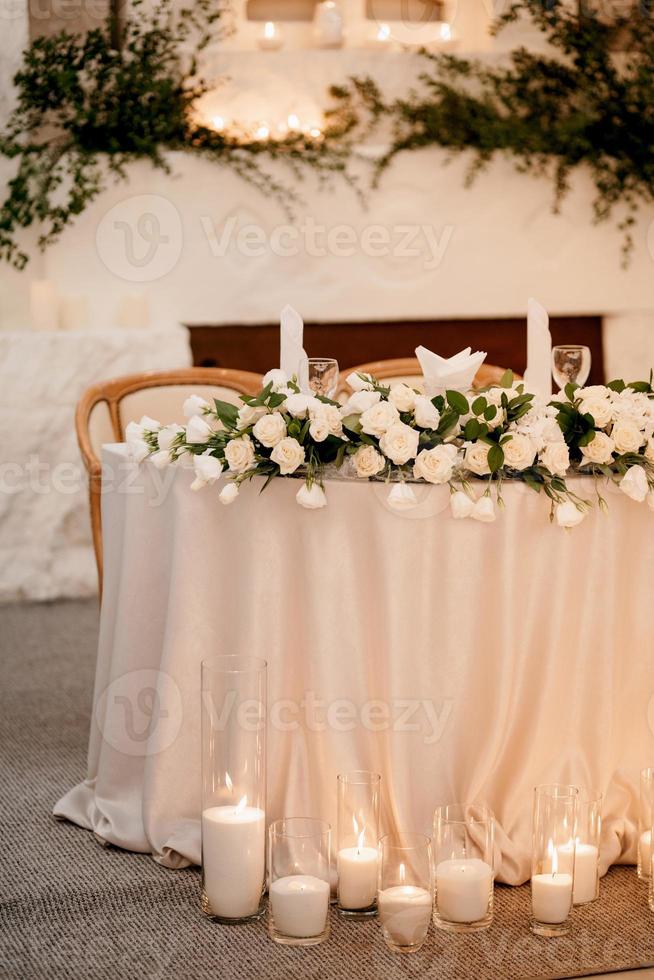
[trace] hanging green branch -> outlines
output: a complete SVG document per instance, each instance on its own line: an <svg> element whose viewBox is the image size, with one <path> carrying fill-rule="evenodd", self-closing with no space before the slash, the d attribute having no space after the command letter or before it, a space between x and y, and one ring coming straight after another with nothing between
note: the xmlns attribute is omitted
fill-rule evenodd
<svg viewBox="0 0 654 980"><path fill-rule="evenodd" d="M619 227L624 233L623 253L626 260L633 246L631 230L638 207L654 202L654 21L646 5L605 23L597 14L577 14L557 0L518 0L499 21L495 30L525 14L544 33L553 53L543 54L520 48L511 53L507 64L497 67L455 56L423 53L429 67L419 76L420 88L399 99L387 101L378 85L370 78L354 78L347 88L334 88L336 121L356 119L367 129L391 121L390 147L377 163L375 183L399 153L435 145L456 153L471 150L474 156L466 179L469 184L498 152L512 158L518 171L553 177L555 213L569 187L571 171L583 165L590 171L597 192L593 204L595 221L606 220L617 207Z"/></svg>

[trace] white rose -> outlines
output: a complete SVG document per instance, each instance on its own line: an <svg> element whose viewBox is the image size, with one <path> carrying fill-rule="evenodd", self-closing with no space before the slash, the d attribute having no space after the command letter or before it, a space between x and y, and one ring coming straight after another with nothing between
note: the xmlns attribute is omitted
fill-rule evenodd
<svg viewBox="0 0 654 980"><path fill-rule="evenodd" d="M390 508L399 511L403 511L411 509L415 507L418 501L412 488L404 483L398 483L393 486L387 498L387 502Z"/></svg>
<svg viewBox="0 0 654 980"><path fill-rule="evenodd" d="M652 407L652 403L646 394L642 392L636 392L631 389L627 388L619 393L612 392L611 396L613 407L613 417L617 420L630 420L636 422L640 422L650 415Z"/></svg>
<svg viewBox="0 0 654 980"><path fill-rule="evenodd" d="M239 494L239 487L237 483L230 481L222 489L219 494L219 499L222 504L229 505L235 501Z"/></svg>
<svg viewBox="0 0 654 980"><path fill-rule="evenodd" d="M272 390L277 391L281 388L285 387L288 383L289 379L285 372L280 369L272 369L265 374L262 381L262 387L265 388L272 382Z"/></svg>
<svg viewBox="0 0 654 980"><path fill-rule="evenodd" d="M143 431L148 431L157 432L161 427L161 423L146 415L140 419L139 425Z"/></svg>
<svg viewBox="0 0 654 980"><path fill-rule="evenodd" d="M399 412L408 412L413 411L416 401L416 392L404 383L399 383L392 386L389 395L389 399L395 406Z"/></svg>
<svg viewBox="0 0 654 980"><path fill-rule="evenodd" d="M612 398L612 390L603 385L589 385L589 386L578 388L575 392L575 397L583 399L590 398L597 398L601 399L606 398Z"/></svg>
<svg viewBox="0 0 654 980"><path fill-rule="evenodd" d="M389 427L380 440L380 449L395 465L402 465L415 456L418 450L419 432L402 422L396 422Z"/></svg>
<svg viewBox="0 0 654 980"><path fill-rule="evenodd" d="M564 441L548 443L541 452L539 459L542 464L552 475L565 476L570 464L568 447Z"/></svg>
<svg viewBox="0 0 654 980"><path fill-rule="evenodd" d="M318 484L314 483L310 489L304 483L296 494L296 502L307 509L319 509L327 505L327 499L324 490Z"/></svg>
<svg viewBox="0 0 654 980"><path fill-rule="evenodd" d="M255 448L249 436L242 436L228 442L225 448L224 455L230 471L237 473L241 473L246 471L252 467L255 461Z"/></svg>
<svg viewBox="0 0 654 980"><path fill-rule="evenodd" d="M464 491L457 491L450 496L450 505L452 516L456 519L463 519L471 516L475 503Z"/></svg>
<svg viewBox="0 0 654 980"><path fill-rule="evenodd" d="M491 472L488 463L488 455L490 448L488 444L481 442L476 442L466 448L464 460L464 464L469 471L480 476L486 475Z"/></svg>
<svg viewBox="0 0 654 980"><path fill-rule="evenodd" d="M457 457L457 448L451 445L442 445L429 450L425 449L418 454L413 468L414 477L423 479L430 483L437 484L447 483L451 479Z"/></svg>
<svg viewBox="0 0 654 980"><path fill-rule="evenodd" d="M223 470L221 462L214 456L205 453L201 455L195 455L193 461L196 476L191 486L191 490L198 490L219 478Z"/></svg>
<svg viewBox="0 0 654 980"><path fill-rule="evenodd" d="M647 442L644 454L645 457L649 462L654 463L654 438L650 437Z"/></svg>
<svg viewBox="0 0 654 980"><path fill-rule="evenodd" d="M414 415L416 424L421 428L432 430L438 428L440 421L440 414L428 397L423 395L418 395L415 400Z"/></svg>
<svg viewBox="0 0 654 980"><path fill-rule="evenodd" d="M185 418L191 419L190 418L203 415L205 410L210 408L209 402L203 398L197 395L191 395L183 402L183 411Z"/></svg>
<svg viewBox="0 0 654 980"><path fill-rule="evenodd" d="M150 454L150 447L142 438L133 436L130 439L129 435L126 440L128 454L135 462L140 463Z"/></svg>
<svg viewBox="0 0 654 980"><path fill-rule="evenodd" d="M266 414L268 410L265 406L253 406L245 404L238 410L237 421L237 429L244 429L253 424Z"/></svg>
<svg viewBox="0 0 654 980"><path fill-rule="evenodd" d="M346 382L353 392L357 392L370 389L373 383L372 375L364 374L360 375L356 372L351 372L346 379Z"/></svg>
<svg viewBox="0 0 654 980"><path fill-rule="evenodd" d="M386 466L386 462L383 456L376 450L374 446L364 445L357 450L352 459L358 477L363 478L368 478L376 475L382 471Z"/></svg>
<svg viewBox="0 0 654 980"><path fill-rule="evenodd" d="M319 406L310 409L310 417L313 422L319 419L327 422L329 433L336 436L341 436L343 431L342 426L342 417L339 407L319 402Z"/></svg>
<svg viewBox="0 0 654 980"><path fill-rule="evenodd" d="M579 406L579 411L583 414L589 414L593 417L596 427L601 429L608 425L611 421L612 415L612 406L608 397L604 397L592 396L588 397L584 396Z"/></svg>
<svg viewBox="0 0 654 980"><path fill-rule="evenodd" d="M170 424L161 428L158 432L157 440L160 450L170 450L174 441L178 435L184 431L182 427L176 424Z"/></svg>
<svg viewBox="0 0 654 980"><path fill-rule="evenodd" d="M380 392L364 390L353 393L343 406L341 410L343 417L352 414L361 414L380 401L381 397Z"/></svg>
<svg viewBox="0 0 654 980"><path fill-rule="evenodd" d="M620 453L636 453L645 440L644 434L636 424L630 419L616 421L611 432L611 437L615 444L615 449Z"/></svg>
<svg viewBox="0 0 654 980"><path fill-rule="evenodd" d="M503 444L505 463L508 467L517 470L523 470L532 465L536 454L535 446L529 437L523 433L515 432L511 434L511 439Z"/></svg>
<svg viewBox="0 0 654 980"><path fill-rule="evenodd" d="M589 462L599 464L605 464L612 462L612 453L614 449L614 445L613 441L609 436L602 432L596 432L593 440L587 445L582 448L583 457L582 463Z"/></svg>
<svg viewBox="0 0 654 980"><path fill-rule="evenodd" d="M628 468L625 474L619 483L620 490L632 499L638 502L643 502L648 494L649 488L646 474L642 466L638 465L633 465Z"/></svg>
<svg viewBox="0 0 654 980"><path fill-rule="evenodd" d="M204 419L198 416L193 416L189 421L186 428L186 442L192 444L199 444L206 443L212 434L212 429Z"/></svg>
<svg viewBox="0 0 654 980"><path fill-rule="evenodd" d="M271 454L271 460L279 465L281 475L287 475L294 472L305 460L305 450L293 437L286 437L279 442L274 448Z"/></svg>
<svg viewBox="0 0 654 980"><path fill-rule="evenodd" d="M285 402L281 405L282 410L288 411L293 417L302 419L306 417L309 409L321 404L315 396L302 393L294 393L286 397Z"/></svg>
<svg viewBox="0 0 654 980"><path fill-rule="evenodd" d="M256 422L253 428L253 435L261 444L268 448L272 448L286 436L287 432L286 423L281 415L274 413L264 415Z"/></svg>
<svg viewBox="0 0 654 980"><path fill-rule="evenodd" d="M391 402L385 401L380 401L362 413L360 418L362 430L365 433L379 438L395 423L399 421L399 413L397 409Z"/></svg>
<svg viewBox="0 0 654 980"><path fill-rule="evenodd" d="M318 416L310 423L309 432L312 439L316 442L323 442L330 434L329 424L325 418Z"/></svg>
<svg viewBox="0 0 654 980"><path fill-rule="evenodd" d="M168 450L160 450L149 457L151 461L157 469L164 469L170 462L170 458Z"/></svg>
<svg viewBox="0 0 654 980"><path fill-rule="evenodd" d="M586 516L586 511L578 509L572 501L566 501L556 506L555 515L558 526L566 528L571 528L580 524Z"/></svg>
<svg viewBox="0 0 654 980"><path fill-rule="evenodd" d="M489 495L484 495L475 502L470 516L477 521L489 523L495 521L496 517L495 507L492 499Z"/></svg>

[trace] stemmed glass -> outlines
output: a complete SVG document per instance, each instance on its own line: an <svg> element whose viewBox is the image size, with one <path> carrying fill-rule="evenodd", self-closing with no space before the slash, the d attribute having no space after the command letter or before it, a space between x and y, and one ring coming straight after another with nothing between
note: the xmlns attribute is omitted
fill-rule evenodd
<svg viewBox="0 0 654 980"><path fill-rule="evenodd" d="M328 398L333 399L338 389L339 377L339 366L337 360L332 358L308 358L309 386L310 392L314 395L321 395Z"/></svg>
<svg viewBox="0 0 654 980"><path fill-rule="evenodd" d="M591 366L591 352L587 346L579 345L557 345L552 350L552 375L560 390L564 389L567 384L572 382L582 387L589 377Z"/></svg>

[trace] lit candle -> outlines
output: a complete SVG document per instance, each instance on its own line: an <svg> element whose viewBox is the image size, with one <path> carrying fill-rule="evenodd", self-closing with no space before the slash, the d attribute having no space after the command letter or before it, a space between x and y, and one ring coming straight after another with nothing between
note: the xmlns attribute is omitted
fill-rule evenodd
<svg viewBox="0 0 654 980"><path fill-rule="evenodd" d="M225 127L225 122L223 117L219 115L212 116L211 122L213 129L217 132L223 132Z"/></svg>
<svg viewBox="0 0 654 980"><path fill-rule="evenodd" d="M204 889L213 913L224 918L241 918L256 914L260 905L265 873L265 815L262 809L247 806L247 801L244 796L237 806L217 806L206 809L202 814L202 852Z"/></svg>
<svg viewBox="0 0 654 980"><path fill-rule="evenodd" d="M261 123L257 128L255 133L257 140L267 140L270 135L270 129L267 123Z"/></svg>
<svg viewBox="0 0 654 980"><path fill-rule="evenodd" d="M432 913L432 897L429 891L420 887L409 885L398 885L380 891L378 897L378 906L381 923L391 942L399 946L413 946L423 941L427 932Z"/></svg>
<svg viewBox="0 0 654 980"><path fill-rule="evenodd" d="M376 43L380 45L389 45L391 38L391 31L389 25L385 23L379 25L375 38Z"/></svg>
<svg viewBox="0 0 654 980"><path fill-rule="evenodd" d="M269 894L274 925L277 932L286 936L297 938L309 938L320 935L324 931L329 910L330 886L327 881L310 875L292 875L277 879L270 886Z"/></svg>
<svg viewBox="0 0 654 980"><path fill-rule="evenodd" d="M558 871L558 855L550 841L549 850L551 861L552 872L533 875L531 881L532 912L535 921L547 924L559 924L565 922L569 915L572 902L573 878L571 874Z"/></svg>
<svg viewBox="0 0 654 980"><path fill-rule="evenodd" d="M443 919L453 922L477 922L487 916L493 881L493 869L481 859L451 859L439 863L436 869L436 898L438 913Z"/></svg>
<svg viewBox="0 0 654 980"><path fill-rule="evenodd" d="M651 861L652 857L651 836L651 831L645 831L640 836L638 844L639 862L642 877L649 877L651 873Z"/></svg>
<svg viewBox="0 0 654 980"><path fill-rule="evenodd" d="M263 50L275 50L281 48L283 41L283 37L280 29L273 21L265 22L263 32L258 41L259 47Z"/></svg>
<svg viewBox="0 0 654 980"><path fill-rule="evenodd" d="M338 900L341 908L351 910L366 909L373 905L376 897L378 868L378 848L363 845L365 831L361 832L357 846L341 849L337 856L338 888Z"/></svg>
<svg viewBox="0 0 654 980"><path fill-rule="evenodd" d="M574 853L574 874L573 901L575 905L584 904L595 900L597 896L598 876L598 864L599 852L597 847L577 841L576 846L571 843L559 848L559 871L572 873L573 867L573 851Z"/></svg>

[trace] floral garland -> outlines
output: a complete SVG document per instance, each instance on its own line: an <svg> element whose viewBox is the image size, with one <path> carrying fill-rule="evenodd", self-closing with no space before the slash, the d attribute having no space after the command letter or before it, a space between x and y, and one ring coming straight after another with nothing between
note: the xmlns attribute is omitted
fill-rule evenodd
<svg viewBox="0 0 654 980"><path fill-rule="evenodd" d="M397 511L407 510L418 504L411 482L449 486L452 516L490 522L496 519L496 504L501 508L503 480L519 480L550 500L550 519L565 528L580 524L593 504L570 490L565 477L586 473L594 477L595 493L601 510L608 508L600 490L601 480L613 481L628 497L654 508L654 390L651 381L578 387L571 383L550 403L541 402L507 371L499 384L464 394L453 389L432 398L401 382L389 388L368 375L351 374L347 380L353 393L344 404L301 391L296 380L275 369L265 376L263 390L256 396L241 395L242 407L216 399L213 405L194 394L183 403L187 425L162 425L147 417L128 425L126 436L130 455L139 462L149 457L158 468L172 463L194 469L191 489L198 490L227 474L228 479L218 495L223 505L236 501L242 483L255 477L265 477L264 488L275 476L304 476L296 500L309 510L326 506L325 467L335 467L354 479L381 480L391 484L387 504ZM486 483L480 495L476 488L480 481Z"/></svg>

